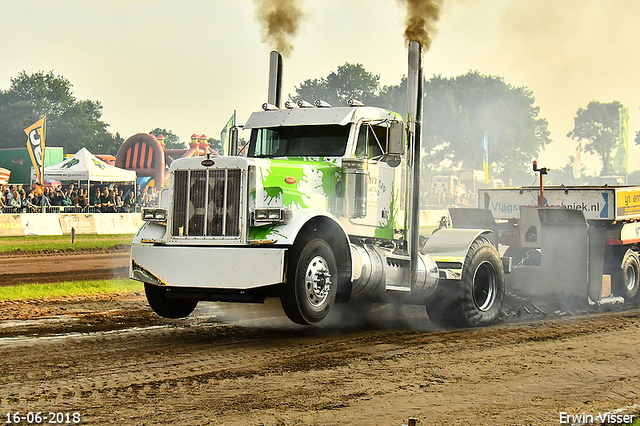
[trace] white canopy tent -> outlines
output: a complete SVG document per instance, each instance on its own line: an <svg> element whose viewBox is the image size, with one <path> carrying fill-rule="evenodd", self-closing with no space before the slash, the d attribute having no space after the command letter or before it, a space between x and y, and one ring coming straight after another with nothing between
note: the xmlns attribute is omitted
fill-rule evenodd
<svg viewBox="0 0 640 426"><path fill-rule="evenodd" d="M66 159L62 162L44 168L44 179L49 179L65 181L70 181L125 182L132 182L136 181L136 172L131 170L122 169L108 164L98 158L89 152L86 148L83 148L72 157Z"/></svg>

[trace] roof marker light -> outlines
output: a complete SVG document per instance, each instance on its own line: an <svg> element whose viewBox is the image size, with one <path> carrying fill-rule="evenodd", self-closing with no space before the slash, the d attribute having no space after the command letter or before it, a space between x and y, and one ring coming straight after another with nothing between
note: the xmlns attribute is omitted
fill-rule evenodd
<svg viewBox="0 0 640 426"><path fill-rule="evenodd" d="M297 105L301 108L312 108L314 107L313 104L310 103L306 101L302 100L298 100L297 103Z"/></svg>

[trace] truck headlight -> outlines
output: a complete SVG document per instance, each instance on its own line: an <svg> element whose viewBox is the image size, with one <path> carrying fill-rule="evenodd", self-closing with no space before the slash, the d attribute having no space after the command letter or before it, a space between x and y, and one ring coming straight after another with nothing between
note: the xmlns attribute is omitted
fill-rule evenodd
<svg viewBox="0 0 640 426"><path fill-rule="evenodd" d="M283 208L256 208L253 213L254 224L257 226L273 223L283 222L287 222L291 217L290 210Z"/></svg>
<svg viewBox="0 0 640 426"><path fill-rule="evenodd" d="M163 222L167 220L167 213L165 209L159 208L144 208L142 211L142 219L146 221Z"/></svg>

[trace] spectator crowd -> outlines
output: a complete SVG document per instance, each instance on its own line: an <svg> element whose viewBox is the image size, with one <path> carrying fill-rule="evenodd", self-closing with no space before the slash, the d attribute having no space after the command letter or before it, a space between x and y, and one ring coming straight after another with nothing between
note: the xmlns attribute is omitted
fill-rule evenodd
<svg viewBox="0 0 640 426"><path fill-rule="evenodd" d="M431 207L430 208L438 207L442 208L453 207L471 207L476 208L478 204L477 196L474 192L466 191L457 191L457 193L444 191L434 191L433 189L429 188L421 194L421 208Z"/></svg>
<svg viewBox="0 0 640 426"><path fill-rule="evenodd" d="M20 184L0 185L0 213L34 213L38 212L65 213L119 213L138 212L143 207L150 207L157 206L159 202L159 193L154 187L146 187L141 189L139 184L135 189L130 185L126 186L120 186L116 183L110 184L92 184L90 189L83 187L76 188L75 184L71 183L66 186L53 187L36 184L30 188Z"/></svg>

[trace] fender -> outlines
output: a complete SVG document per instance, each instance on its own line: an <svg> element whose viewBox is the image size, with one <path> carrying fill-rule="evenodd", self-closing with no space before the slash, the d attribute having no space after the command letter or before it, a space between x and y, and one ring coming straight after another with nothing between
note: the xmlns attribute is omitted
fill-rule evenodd
<svg viewBox="0 0 640 426"><path fill-rule="evenodd" d="M303 209L292 211L293 215L290 221L285 224L273 227L268 238L274 237L276 240L275 244L285 244L291 247L302 233L309 235L314 233L328 242L334 253L338 267L339 279L336 300L342 302L348 301L351 295L351 281L353 260L351 251L349 247L349 238L342 224L330 213L314 210Z"/></svg>
<svg viewBox="0 0 640 426"><path fill-rule="evenodd" d="M437 264L440 271L444 271L448 278L447 270L455 270L456 274L459 274L459 279L462 279L462 271L464 262L471 245L475 239L482 235L487 235L493 232L487 229L466 229L446 228L438 231L431 235L423 247L423 252L428 254Z"/></svg>
<svg viewBox="0 0 640 426"><path fill-rule="evenodd" d="M307 209L291 210L292 215L290 220L283 224L274 225L255 228L249 232L254 236L258 236L262 239L269 239L276 245L293 245L301 229L311 220L317 218L325 218L332 221L340 229L342 236L347 243L349 240L348 234L342 225L335 216L327 212Z"/></svg>
<svg viewBox="0 0 640 426"><path fill-rule="evenodd" d="M154 222L145 221L139 229L135 235L132 241L132 245L135 245L143 243L164 243L166 236L167 225Z"/></svg>

